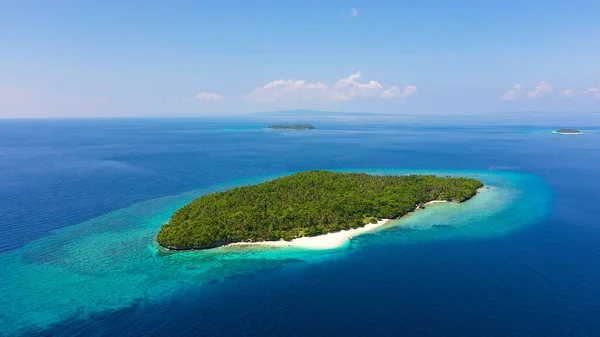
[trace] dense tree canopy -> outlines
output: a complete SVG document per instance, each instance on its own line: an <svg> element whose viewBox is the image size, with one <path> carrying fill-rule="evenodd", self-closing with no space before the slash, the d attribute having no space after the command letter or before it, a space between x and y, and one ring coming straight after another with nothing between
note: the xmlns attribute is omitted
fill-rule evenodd
<svg viewBox="0 0 600 337"><path fill-rule="evenodd" d="M363 226L374 218L398 218L413 210L416 206L433 200L464 201L475 195L478 188L483 186L479 180L467 178L437 177L432 175L386 176L375 176L362 173L341 173L326 171L309 171L291 175L256 185L236 188L199 197L176 212L168 223L162 227L157 237L158 244L171 249L202 249L215 247L235 242L249 241L286 240L304 236L313 236Z"/></svg>

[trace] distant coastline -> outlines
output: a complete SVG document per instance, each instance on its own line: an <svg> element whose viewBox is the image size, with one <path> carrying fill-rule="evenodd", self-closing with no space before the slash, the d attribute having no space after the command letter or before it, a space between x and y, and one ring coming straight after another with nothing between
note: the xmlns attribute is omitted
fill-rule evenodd
<svg viewBox="0 0 600 337"><path fill-rule="evenodd" d="M248 113L244 114L245 116L264 117L286 117L284 118L293 117L364 117L389 116L406 116L406 114L390 114L384 113L362 112L340 112L330 111L308 110L282 110L280 111L268 111Z"/></svg>
<svg viewBox="0 0 600 337"><path fill-rule="evenodd" d="M267 127L268 130L295 130L299 131L306 130L312 130L316 128L313 125L309 124L279 124L277 125L272 125Z"/></svg>

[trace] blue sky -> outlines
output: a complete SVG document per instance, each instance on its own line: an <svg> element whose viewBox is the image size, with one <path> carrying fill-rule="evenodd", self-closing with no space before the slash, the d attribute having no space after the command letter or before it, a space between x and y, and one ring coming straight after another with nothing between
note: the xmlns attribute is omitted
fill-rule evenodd
<svg viewBox="0 0 600 337"><path fill-rule="evenodd" d="M0 3L0 117L179 116L229 115L255 111L287 109L310 109L427 114L480 114L516 111L600 111L600 1L584 0L516 0L342 1L333 0L239 1L67 1L7 0Z"/></svg>

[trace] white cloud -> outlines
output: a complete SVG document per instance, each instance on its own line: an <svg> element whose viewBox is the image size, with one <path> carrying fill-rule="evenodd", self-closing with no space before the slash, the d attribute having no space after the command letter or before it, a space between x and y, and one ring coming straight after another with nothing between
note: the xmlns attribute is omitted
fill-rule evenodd
<svg viewBox="0 0 600 337"><path fill-rule="evenodd" d="M576 94L576 90L574 89L569 89L561 91L561 94L562 96L567 98L572 97Z"/></svg>
<svg viewBox="0 0 600 337"><path fill-rule="evenodd" d="M199 100L211 101L215 101L224 99L224 97L216 93L206 92L200 92L194 97Z"/></svg>
<svg viewBox="0 0 600 337"><path fill-rule="evenodd" d="M412 86L408 87L397 96L391 96L396 91L400 91L399 87L392 87L386 91L381 83L371 80L365 83L358 82L361 78L361 72L357 72L339 80L331 86L321 82L312 83L304 80L278 80L270 82L263 86L255 89L247 95L247 98L258 101L291 100L319 100L342 101L357 98L374 98L378 97L387 98L399 97L400 98L407 97L416 92L416 87ZM385 96L382 95L389 90L393 90Z"/></svg>
<svg viewBox="0 0 600 337"><path fill-rule="evenodd" d="M394 86L393 86L383 92L380 96L382 98L405 98L412 95L417 92L417 90L416 86L408 86L404 88L404 90L403 91L400 87Z"/></svg>
<svg viewBox="0 0 600 337"><path fill-rule="evenodd" d="M355 8L351 8L349 12L349 16L351 17L355 17L359 15L359 11Z"/></svg>
<svg viewBox="0 0 600 337"><path fill-rule="evenodd" d="M540 97L552 92L553 89L551 85L544 81L541 81L536 87L533 91L531 91L527 92L527 96L530 97Z"/></svg>
<svg viewBox="0 0 600 337"><path fill-rule="evenodd" d="M502 100L512 100L516 99L519 94L522 93L523 89L521 85L520 84L516 84L512 89L508 91L502 96Z"/></svg>
<svg viewBox="0 0 600 337"><path fill-rule="evenodd" d="M334 99L347 100L356 97L361 97L366 98L379 96L384 89L382 85L379 82L372 80L367 83L361 83L357 81L361 78L361 72L359 71L346 78L341 79L336 82L333 88L333 95Z"/></svg>
<svg viewBox="0 0 600 337"><path fill-rule="evenodd" d="M596 87L594 88L590 88L585 91L584 94L592 96L594 98L599 98L600 100L600 87Z"/></svg>
<svg viewBox="0 0 600 337"><path fill-rule="evenodd" d="M553 87L545 81L541 81L533 90L527 91L521 84L516 84L512 89L507 91L501 98L503 100L515 100L519 98L524 94L529 98L533 98L545 96L553 91ZM571 95L575 92L574 91L567 93ZM561 93L565 94L566 90Z"/></svg>
<svg viewBox="0 0 600 337"><path fill-rule="evenodd" d="M329 89L326 84L318 83L309 83L303 80L277 80L268 83L262 87L254 89L249 95L249 98L259 101L263 101L287 99L327 99Z"/></svg>

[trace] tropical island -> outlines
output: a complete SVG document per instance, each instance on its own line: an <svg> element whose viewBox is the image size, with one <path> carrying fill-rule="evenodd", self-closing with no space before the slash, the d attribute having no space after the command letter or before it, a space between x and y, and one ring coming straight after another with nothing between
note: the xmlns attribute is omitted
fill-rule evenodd
<svg viewBox="0 0 600 337"><path fill-rule="evenodd" d="M483 185L480 181L471 178L451 177L438 177L433 175L377 176L360 173L345 173L326 171L307 171L286 176L256 185L240 187L199 197L175 212L170 221L161 228L156 239L161 246L173 250L208 249L235 243L284 242L373 225L385 219L397 219L433 201L463 202L472 198Z"/></svg>
<svg viewBox="0 0 600 337"><path fill-rule="evenodd" d="M564 134L581 134L582 132L582 131L574 129L560 129L553 131L553 133Z"/></svg>
<svg viewBox="0 0 600 337"><path fill-rule="evenodd" d="M272 130L311 130L316 128L312 125L310 124L280 124L278 125L272 125L267 127L267 129Z"/></svg>

